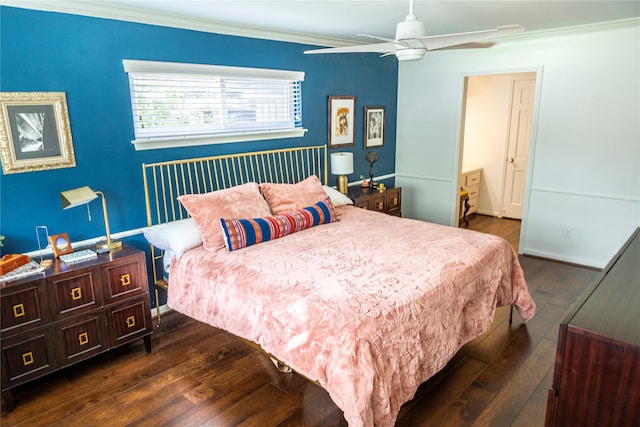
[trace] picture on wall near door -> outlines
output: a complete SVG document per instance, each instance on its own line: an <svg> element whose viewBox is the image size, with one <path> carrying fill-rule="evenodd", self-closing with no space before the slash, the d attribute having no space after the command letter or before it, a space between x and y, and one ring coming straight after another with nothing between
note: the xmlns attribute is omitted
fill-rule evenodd
<svg viewBox="0 0 640 427"><path fill-rule="evenodd" d="M61 92L0 92L0 156L4 174L27 172L72 167L76 166L65 93Z"/></svg>
<svg viewBox="0 0 640 427"><path fill-rule="evenodd" d="M384 146L384 131L385 107L365 107L365 124L364 147L366 149L380 147Z"/></svg>
<svg viewBox="0 0 640 427"><path fill-rule="evenodd" d="M355 145L355 96L329 96L329 139L328 148L351 146Z"/></svg>

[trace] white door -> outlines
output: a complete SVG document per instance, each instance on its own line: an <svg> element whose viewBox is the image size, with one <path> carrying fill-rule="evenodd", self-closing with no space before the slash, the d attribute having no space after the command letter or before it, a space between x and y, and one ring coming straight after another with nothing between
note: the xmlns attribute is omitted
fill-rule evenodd
<svg viewBox="0 0 640 427"><path fill-rule="evenodd" d="M526 78L514 77L512 81L511 109L508 127L508 133L504 188L502 199L502 217L520 219L522 218L529 150L533 113L533 107L535 91L535 76Z"/></svg>

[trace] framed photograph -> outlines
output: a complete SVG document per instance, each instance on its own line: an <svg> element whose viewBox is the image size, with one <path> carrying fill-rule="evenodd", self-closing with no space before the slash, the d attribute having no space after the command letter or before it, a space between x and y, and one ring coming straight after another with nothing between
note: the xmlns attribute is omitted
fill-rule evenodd
<svg viewBox="0 0 640 427"><path fill-rule="evenodd" d="M355 145L355 96L329 96L329 139L328 148L351 146Z"/></svg>
<svg viewBox="0 0 640 427"><path fill-rule="evenodd" d="M49 240L53 251L56 258L60 256L65 254L72 253L73 251L70 241L66 232L64 233L49 236Z"/></svg>
<svg viewBox="0 0 640 427"><path fill-rule="evenodd" d="M365 124L364 145L364 149L380 147L384 146L384 135L385 113L385 108L376 106L377 107L365 107Z"/></svg>
<svg viewBox="0 0 640 427"><path fill-rule="evenodd" d="M4 174L28 172L76 166L65 93L61 92L0 92L0 157Z"/></svg>

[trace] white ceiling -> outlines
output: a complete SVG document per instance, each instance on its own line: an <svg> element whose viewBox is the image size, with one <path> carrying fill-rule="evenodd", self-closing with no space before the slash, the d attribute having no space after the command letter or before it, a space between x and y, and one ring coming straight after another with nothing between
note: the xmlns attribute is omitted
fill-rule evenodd
<svg viewBox="0 0 640 427"><path fill-rule="evenodd" d="M292 0L286 1L270 0L111 0L2 0L2 4L99 16L118 17L129 15L135 20L151 23L169 24L174 20L178 27L190 20L198 22L198 29L206 29L210 23L212 32L239 33L232 31L224 31L225 27L231 26L335 39L363 42L370 42L356 35L360 33L393 38L396 23L404 19L409 9L409 0ZM529 31L541 31L554 28L575 26L640 17L640 0L603 1L587 0L546 0L542 1L512 0L487 1L479 0L414 0L414 14L425 23L428 35L473 31L509 24L521 24ZM288 39L281 36L274 39ZM325 45L334 44L329 41Z"/></svg>

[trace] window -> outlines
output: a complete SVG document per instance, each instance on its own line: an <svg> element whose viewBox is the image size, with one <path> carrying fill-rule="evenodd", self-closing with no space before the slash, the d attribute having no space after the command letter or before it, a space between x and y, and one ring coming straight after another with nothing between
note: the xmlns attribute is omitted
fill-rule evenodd
<svg viewBox="0 0 640 427"><path fill-rule="evenodd" d="M301 137L307 131L302 126L301 84L304 79L304 72L236 67L129 60L123 60L124 69L129 75L130 89L135 136L133 143L137 150L170 147L280 138Z"/></svg>

